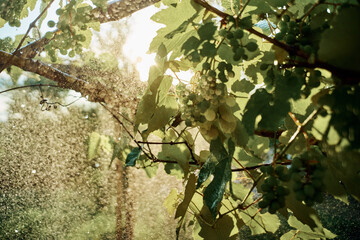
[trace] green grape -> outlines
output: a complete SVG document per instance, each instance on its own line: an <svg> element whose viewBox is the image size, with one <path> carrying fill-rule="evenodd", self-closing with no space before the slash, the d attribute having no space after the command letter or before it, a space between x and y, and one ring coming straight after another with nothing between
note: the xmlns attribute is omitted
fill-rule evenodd
<svg viewBox="0 0 360 240"><path fill-rule="evenodd" d="M266 192L268 193L264 194L263 199L269 201L269 202L274 199L275 199L276 196L275 196L274 192Z"/></svg>
<svg viewBox="0 0 360 240"><path fill-rule="evenodd" d="M58 59L54 56L51 56L50 59L52 62L56 62L57 60Z"/></svg>
<svg viewBox="0 0 360 240"><path fill-rule="evenodd" d="M261 208L265 208L269 206L269 202L265 200L261 200L263 201L260 201L258 205L260 209Z"/></svg>
<svg viewBox="0 0 360 240"><path fill-rule="evenodd" d="M189 127L193 126L192 125L192 121L190 119L186 119L185 121L185 125Z"/></svg>
<svg viewBox="0 0 360 240"><path fill-rule="evenodd" d="M254 42L249 42L245 47L251 52L256 51L258 47L258 45Z"/></svg>
<svg viewBox="0 0 360 240"><path fill-rule="evenodd" d="M218 78L223 82L227 82L228 80L224 72L220 72L218 75Z"/></svg>
<svg viewBox="0 0 360 240"><path fill-rule="evenodd" d="M279 202L277 201L272 201L269 207L269 213L273 214L279 209L280 209L281 206Z"/></svg>
<svg viewBox="0 0 360 240"><path fill-rule="evenodd" d="M302 167L302 162L300 158L296 157L292 160L291 167L291 168L296 169L298 169Z"/></svg>
<svg viewBox="0 0 360 240"><path fill-rule="evenodd" d="M275 172L277 175L281 175L284 171L284 167L280 165L279 165L275 168Z"/></svg>
<svg viewBox="0 0 360 240"><path fill-rule="evenodd" d="M57 9L56 12L57 15L61 15L64 11L63 9Z"/></svg>
<svg viewBox="0 0 360 240"><path fill-rule="evenodd" d="M208 76L212 78L211 81L216 78L216 72L214 70L210 70L208 73ZM207 78L208 80L210 79L208 78Z"/></svg>
<svg viewBox="0 0 360 240"><path fill-rule="evenodd" d="M265 181L269 186L274 187L276 184L277 186L277 179L273 176L269 176Z"/></svg>
<svg viewBox="0 0 360 240"><path fill-rule="evenodd" d="M240 45L237 39L233 38L231 38L230 41L230 45L234 48L238 48Z"/></svg>
<svg viewBox="0 0 360 240"><path fill-rule="evenodd" d="M244 36L244 31L242 29L238 29L233 33L235 34L233 34L235 38L240 39Z"/></svg>
<svg viewBox="0 0 360 240"><path fill-rule="evenodd" d="M289 22L290 20L290 16L288 15L284 15L283 18L284 23L285 22Z"/></svg>
<svg viewBox="0 0 360 240"><path fill-rule="evenodd" d="M204 117L205 115L206 120L210 121L214 121L215 120L217 116L215 111L212 109L211 108L207 109L204 113Z"/></svg>
<svg viewBox="0 0 360 240"><path fill-rule="evenodd" d="M275 35L275 39L279 41L279 40L283 40L286 34L284 32L280 32Z"/></svg>
<svg viewBox="0 0 360 240"><path fill-rule="evenodd" d="M226 29L222 29L219 31L219 35L223 37L225 37L227 34L227 30Z"/></svg>
<svg viewBox="0 0 360 240"><path fill-rule="evenodd" d="M67 50L65 49L60 49L60 53L63 55L67 55Z"/></svg>
<svg viewBox="0 0 360 240"><path fill-rule="evenodd" d="M223 71L226 67L226 63L224 62L220 62L218 65L218 69L221 71Z"/></svg>
<svg viewBox="0 0 360 240"><path fill-rule="evenodd" d="M45 38L50 39L53 37L53 33L52 32L48 32L45 34Z"/></svg>
<svg viewBox="0 0 360 240"><path fill-rule="evenodd" d="M296 28L297 27L298 27L297 23L294 21L290 21L289 23L289 27L292 29Z"/></svg>
<svg viewBox="0 0 360 240"><path fill-rule="evenodd" d="M233 57L234 62L235 61L239 61L241 59L241 55L240 55L236 53L235 53Z"/></svg>
<svg viewBox="0 0 360 240"><path fill-rule="evenodd" d="M266 165L267 173L268 175L272 175L274 173L274 169L272 165L268 165L267 167Z"/></svg>
<svg viewBox="0 0 360 240"><path fill-rule="evenodd" d="M202 66L204 70L210 70L211 67L210 63L206 62L204 62Z"/></svg>
<svg viewBox="0 0 360 240"><path fill-rule="evenodd" d="M227 66L225 67L227 71L232 71L233 69L233 68L232 64L229 63L225 65Z"/></svg>
<svg viewBox="0 0 360 240"><path fill-rule="evenodd" d="M235 77L235 73L232 71L228 71L227 74L228 77L231 78Z"/></svg>
<svg viewBox="0 0 360 240"><path fill-rule="evenodd" d="M260 65L260 70L264 71L268 69L269 65L270 64L264 64L264 63Z"/></svg>
<svg viewBox="0 0 360 240"><path fill-rule="evenodd" d="M302 27L302 34L306 35L310 34L311 30L311 27L307 25L306 25Z"/></svg>
<svg viewBox="0 0 360 240"><path fill-rule="evenodd" d="M231 32L227 32L226 38L229 39L233 39L234 38L234 34Z"/></svg>
<svg viewBox="0 0 360 240"><path fill-rule="evenodd" d="M278 186L276 189L276 195L280 196L284 196L289 194L289 190L286 188L282 186Z"/></svg>
<svg viewBox="0 0 360 240"><path fill-rule="evenodd" d="M264 182L261 186L261 188L264 192L268 192L272 191L273 187L272 189L272 185L271 187L268 183Z"/></svg>
<svg viewBox="0 0 360 240"><path fill-rule="evenodd" d="M286 40L286 43L291 45L291 44L295 43L296 39L295 35L291 34L288 34L286 37L285 42Z"/></svg>
<svg viewBox="0 0 360 240"><path fill-rule="evenodd" d="M280 21L279 24L280 29L282 32L286 32L288 30L288 26L286 22Z"/></svg>
<svg viewBox="0 0 360 240"><path fill-rule="evenodd" d="M261 166L260 169L261 172L266 173L267 171L267 166Z"/></svg>
<svg viewBox="0 0 360 240"><path fill-rule="evenodd" d="M55 22L51 20L50 21L49 20L47 24L49 28L50 27L51 28L55 26Z"/></svg>
<svg viewBox="0 0 360 240"><path fill-rule="evenodd" d="M290 179L290 174L284 172L279 175L279 179L284 182L288 182Z"/></svg>
<svg viewBox="0 0 360 240"><path fill-rule="evenodd" d="M70 57L74 57L75 55L75 51L73 50L71 50L68 55Z"/></svg>

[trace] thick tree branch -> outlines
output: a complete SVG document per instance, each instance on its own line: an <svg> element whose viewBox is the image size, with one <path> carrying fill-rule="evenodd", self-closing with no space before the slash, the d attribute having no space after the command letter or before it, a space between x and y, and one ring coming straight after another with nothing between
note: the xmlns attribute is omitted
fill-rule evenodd
<svg viewBox="0 0 360 240"><path fill-rule="evenodd" d="M99 82L91 83L70 75L40 61L31 59L27 59L23 58L7 53L3 51L0 51L0 62L5 62L9 61L9 64L13 65L27 71L38 74L41 76L45 77L58 83L59 86L65 88L74 90L81 93L83 96L87 96L89 101L98 102L103 102L112 107L118 108L126 106L131 108L137 106L137 98L123 95L114 90L107 87Z"/></svg>
<svg viewBox="0 0 360 240"><path fill-rule="evenodd" d="M135 12L154 4L155 3L159 2L160 0L121 0L109 4L107 8L107 11L103 11L103 9L99 8L94 9L91 14L93 15L93 19L102 23L119 20L125 17L129 16Z"/></svg>

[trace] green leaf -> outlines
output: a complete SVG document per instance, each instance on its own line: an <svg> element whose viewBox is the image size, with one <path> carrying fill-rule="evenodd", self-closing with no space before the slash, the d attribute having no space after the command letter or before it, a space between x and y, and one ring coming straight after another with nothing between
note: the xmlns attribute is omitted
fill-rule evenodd
<svg viewBox="0 0 360 240"><path fill-rule="evenodd" d="M217 51L216 48L215 44L209 42L205 42L202 46L202 50L201 48L200 53L203 57L213 57L215 56Z"/></svg>
<svg viewBox="0 0 360 240"><path fill-rule="evenodd" d="M238 21L238 25L239 27L244 29L248 29L252 28L253 25L251 16L247 16L247 17L242 18Z"/></svg>
<svg viewBox="0 0 360 240"><path fill-rule="evenodd" d="M216 222L213 227L209 226L203 222L203 220L199 218L198 219L195 224L194 228L193 235L194 240L204 240L202 239L211 240L221 240L219 239L233 240L237 239L237 235L230 236L233 229L236 227L233 218L227 215L225 215Z"/></svg>
<svg viewBox="0 0 360 240"><path fill-rule="evenodd" d="M91 160L95 158L97 156L99 149L101 137L97 132L92 132L89 137L88 142L88 159Z"/></svg>
<svg viewBox="0 0 360 240"><path fill-rule="evenodd" d="M188 173L189 166L189 162L191 158L191 154L189 150L185 144L173 144L175 145L167 144L162 144L162 151L158 153L158 158L164 160L176 160L183 171L184 171L185 175ZM166 132L166 136L165 137L164 142L169 142L173 141L176 142L180 141L174 130L171 129Z"/></svg>
<svg viewBox="0 0 360 240"><path fill-rule="evenodd" d="M255 87L256 86L249 81L245 79L241 79L243 80L236 80L231 87L231 90L234 92L241 92L248 93L254 89Z"/></svg>
<svg viewBox="0 0 360 240"><path fill-rule="evenodd" d="M321 232L317 231L313 231L309 226L305 225L298 220L293 216L291 215L288 220L289 225L292 227L296 229L297 230L292 230L285 234L280 238L281 240L302 239L332 239L336 237L336 235L331 233L331 232L326 229L322 229L326 230L326 234L324 231Z"/></svg>
<svg viewBox="0 0 360 240"><path fill-rule="evenodd" d="M286 5L287 5L288 1L289 0L266 0L266 2L268 2L271 6L276 7L282 7Z"/></svg>
<svg viewBox="0 0 360 240"><path fill-rule="evenodd" d="M198 13L195 13L192 17L182 23L178 28L171 32L165 35L165 38L170 39L171 39L177 34L185 32L188 27L198 15Z"/></svg>
<svg viewBox="0 0 360 240"><path fill-rule="evenodd" d="M320 45L318 53L320 60L330 63L341 68L359 71L360 61L360 45L358 44L360 41L360 31L354 31L354 29L360 29L360 7L350 7L348 8L343 8L338 15L335 15L334 19L331 23L332 27L324 31L321 37Z"/></svg>
<svg viewBox="0 0 360 240"><path fill-rule="evenodd" d="M158 56L164 58L162 57L166 57L167 53L167 52L166 48L164 44L161 44L159 47L157 54Z"/></svg>
<svg viewBox="0 0 360 240"><path fill-rule="evenodd" d="M181 217L183 218L184 217L186 213L192 198L196 190L195 186L196 182L196 178L195 174L190 174L189 177L187 184L185 188L185 193L183 201L181 202L176 211L175 215L175 219Z"/></svg>
<svg viewBox="0 0 360 240"><path fill-rule="evenodd" d="M178 198L178 192L176 188L172 188L170 192L166 199L165 200L163 204L163 205L167 210L170 216L172 216L174 213L175 212Z"/></svg>
<svg viewBox="0 0 360 240"><path fill-rule="evenodd" d="M205 163L200 170L199 174L196 188L199 188L201 185L203 183L208 179L210 175L214 173L216 164L217 164L217 161L214 160L212 155L210 154Z"/></svg>
<svg viewBox="0 0 360 240"><path fill-rule="evenodd" d="M135 148L133 148L131 152L128 154L125 162L126 164L126 166L135 166L136 162L136 161L139 157L141 153L141 149L137 147Z"/></svg>
<svg viewBox="0 0 360 240"><path fill-rule="evenodd" d="M217 28L214 24L213 22L209 22L201 26L198 30L198 34L200 38L200 40L204 41L205 40L212 40L214 35Z"/></svg>
<svg viewBox="0 0 360 240"><path fill-rule="evenodd" d="M137 126L142 123L148 123L148 128L145 133L145 137L153 131L159 129L163 127L168 123L172 116L176 115L177 110L177 106L176 97L168 95L168 90L170 89L172 82L172 78L169 76L155 78L149 85L145 93L140 102L136 113L135 120L135 125ZM154 69L152 70L156 72L155 74L161 73Z"/></svg>
<svg viewBox="0 0 360 240"><path fill-rule="evenodd" d="M236 125L236 127L232 135L234 137L236 146L240 146L242 147L246 146L247 143L249 139L249 137L244 126L241 121L237 120Z"/></svg>
<svg viewBox="0 0 360 240"><path fill-rule="evenodd" d="M225 190L227 182L231 181L231 167L232 155L229 155L221 142L219 138L210 142L210 150L213 155L218 159L219 163L215 166L214 177L212 181L206 188L204 192L204 201L206 205L209 209L213 217L216 218L218 205L221 201L223 197Z"/></svg>
<svg viewBox="0 0 360 240"><path fill-rule="evenodd" d="M201 43L199 39L193 36L186 40L186 41L182 46L181 50L183 50L185 54L187 54L192 51L197 49L199 47L200 43Z"/></svg>
<svg viewBox="0 0 360 240"><path fill-rule="evenodd" d="M253 206L252 206L247 209L243 211L240 212L240 216L246 225L250 228L252 235L261 234L268 232L270 232L275 233L279 227L280 225L280 221L277 215L268 213L259 213L257 208Z"/></svg>

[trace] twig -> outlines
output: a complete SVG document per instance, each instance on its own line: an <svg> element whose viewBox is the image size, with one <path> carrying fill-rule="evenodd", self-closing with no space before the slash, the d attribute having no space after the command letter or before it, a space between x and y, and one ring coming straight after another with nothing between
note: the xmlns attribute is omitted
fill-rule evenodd
<svg viewBox="0 0 360 240"><path fill-rule="evenodd" d="M286 152L293 143L298 135L301 133L306 126L322 109L321 107L313 111L303 123L298 125L296 132L293 134L288 142L279 154L275 160L276 161L280 159Z"/></svg>
<svg viewBox="0 0 360 240"><path fill-rule="evenodd" d="M241 161L238 161L234 156L233 159L234 159L236 163L240 165L240 168L241 166L244 170L253 181L255 181L254 177L252 175L240 162Z"/></svg>
<svg viewBox="0 0 360 240"><path fill-rule="evenodd" d="M247 167L237 169L233 169L230 171L235 172L239 172L248 170L252 170L257 169L263 166L268 166L272 165L272 163L269 163L265 164L261 164L253 166ZM291 163L291 161L287 162L283 162L279 163L276 164L285 165L290 165Z"/></svg>
<svg viewBox="0 0 360 240"><path fill-rule="evenodd" d="M20 86L8 89L1 91L0 90L0 94L12 91L21 89L25 88L38 87L50 87L61 88L66 89L66 88L61 86L50 84L33 84L35 85L30 85Z"/></svg>

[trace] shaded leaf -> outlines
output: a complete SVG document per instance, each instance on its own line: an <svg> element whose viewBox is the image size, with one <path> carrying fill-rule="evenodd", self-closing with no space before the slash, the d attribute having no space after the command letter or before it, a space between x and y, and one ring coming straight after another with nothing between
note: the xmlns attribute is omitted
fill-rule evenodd
<svg viewBox="0 0 360 240"><path fill-rule="evenodd" d="M163 205L167 210L170 216L172 216L174 213L175 212L178 198L178 192L176 188L172 188L170 192L166 199L165 200L163 204Z"/></svg>
<svg viewBox="0 0 360 240"><path fill-rule="evenodd" d="M126 166L135 166L136 162L136 161L139 157L141 153L141 149L137 147L138 148L133 148L131 152L128 154L125 162L126 164Z"/></svg>
<svg viewBox="0 0 360 240"><path fill-rule="evenodd" d="M175 218L184 217L188 208L192 198L194 194L196 189L195 186L196 182L196 178L194 174L190 174L189 177L187 184L185 188L185 192L183 201L181 203L178 207L175 214Z"/></svg>

